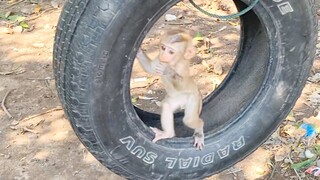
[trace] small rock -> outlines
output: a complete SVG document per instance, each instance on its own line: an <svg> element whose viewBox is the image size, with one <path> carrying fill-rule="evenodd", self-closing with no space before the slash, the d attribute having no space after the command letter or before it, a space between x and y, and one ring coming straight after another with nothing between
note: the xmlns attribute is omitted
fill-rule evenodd
<svg viewBox="0 0 320 180"><path fill-rule="evenodd" d="M165 21L169 21L167 22L172 21L176 21L177 20L177 16L170 14L166 14L165 17Z"/></svg>
<svg viewBox="0 0 320 180"><path fill-rule="evenodd" d="M320 101L320 90L313 92L308 98L308 99L312 104L317 105Z"/></svg>
<svg viewBox="0 0 320 180"><path fill-rule="evenodd" d="M24 14L29 15L31 15L32 14L33 8L32 9L29 5L28 7L24 7L19 10Z"/></svg>
<svg viewBox="0 0 320 180"><path fill-rule="evenodd" d="M51 3L52 7L56 9L59 8L59 2L56 0L52 0Z"/></svg>
<svg viewBox="0 0 320 180"><path fill-rule="evenodd" d="M15 120L14 119L11 123L11 126L15 126L19 124L19 121Z"/></svg>
<svg viewBox="0 0 320 180"><path fill-rule="evenodd" d="M13 27L14 34L15 33L21 33L23 30L24 29L20 26L17 26Z"/></svg>
<svg viewBox="0 0 320 180"><path fill-rule="evenodd" d="M284 161L284 163L288 164L291 163L290 159L289 158L285 158Z"/></svg>
<svg viewBox="0 0 320 180"><path fill-rule="evenodd" d="M215 63L214 66L214 73L218 75L222 75L223 73L223 68L221 64L219 63Z"/></svg>
<svg viewBox="0 0 320 180"><path fill-rule="evenodd" d="M315 154L314 154L309 150L307 149L305 152L306 159L307 158L311 158L315 156Z"/></svg>
<svg viewBox="0 0 320 180"><path fill-rule="evenodd" d="M305 153L301 152L302 153L299 153L298 157L301 158L306 158Z"/></svg>
<svg viewBox="0 0 320 180"><path fill-rule="evenodd" d="M77 176L75 175L79 174L79 171L75 171L73 174L73 176Z"/></svg>

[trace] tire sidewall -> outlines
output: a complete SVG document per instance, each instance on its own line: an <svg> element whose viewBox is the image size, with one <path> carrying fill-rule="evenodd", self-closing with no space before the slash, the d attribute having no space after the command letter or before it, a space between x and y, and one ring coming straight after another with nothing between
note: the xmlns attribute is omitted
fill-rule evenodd
<svg viewBox="0 0 320 180"><path fill-rule="evenodd" d="M142 38L148 31L144 28L147 23L152 23L162 14L157 14L161 6L167 8L178 1L151 1L144 4L144 1L128 2L122 5L123 10L116 15L108 27L101 26L94 34L89 34L87 39L100 42L101 46L93 47L86 52L92 54L91 59L93 66L82 71L89 70L88 85L90 90L88 94L90 123L98 142L94 142L105 152L97 158L109 160L102 163L113 161L120 167L131 174L142 179L153 179L178 177L182 179L193 179L197 177L204 177L218 172L222 169L230 166L258 147L262 139L266 138L277 126L288 113L301 91L312 61L309 57L312 44L309 36L312 31L311 13L306 11L309 5L306 1L296 0L287 1L275 0L271 1L261 0L254 9L267 30L270 43L270 59L268 69L268 75L258 95L251 104L237 119L234 124L225 131L213 137L208 136L205 141L206 145L204 150L198 151L191 145L192 138L184 138L179 145L174 139L158 144L151 143L152 133L139 119L130 101L129 80L136 50L131 48L141 43ZM88 11L95 6L101 7L106 2L97 0L89 3L90 8L83 14L88 17L92 16L97 17L101 21L92 23L109 24L102 19L108 12L102 10L98 11ZM283 13L280 8L287 4L292 8L292 12ZM138 6L140 13L133 12ZM94 147L90 147L91 151L95 151ZM141 37L138 40L132 37Z"/></svg>

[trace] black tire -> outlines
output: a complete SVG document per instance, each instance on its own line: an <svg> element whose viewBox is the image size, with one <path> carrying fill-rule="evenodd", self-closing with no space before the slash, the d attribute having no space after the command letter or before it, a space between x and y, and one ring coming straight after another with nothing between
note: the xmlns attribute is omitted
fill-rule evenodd
<svg viewBox="0 0 320 180"><path fill-rule="evenodd" d="M313 0L262 0L248 13L241 18L241 42L237 60L230 74L217 91L205 99L201 116L205 122L205 149L197 152L192 145L191 131L181 124L181 114L176 114L176 130L179 137L162 141L156 144L152 143L153 134L148 126L159 126L159 115L145 112L134 107L131 102L129 84L132 66L136 51L146 33L163 13L179 1L177 0L137 0L133 1L115 0L68 0L61 15L56 34L54 50L54 63L56 83L63 106L76 133L83 143L100 162L116 173L130 179L200 179L211 175L231 166L252 152L274 131L289 112L300 95L306 81L315 54L316 32L317 25ZM237 8L242 9L249 0L235 1Z"/></svg>

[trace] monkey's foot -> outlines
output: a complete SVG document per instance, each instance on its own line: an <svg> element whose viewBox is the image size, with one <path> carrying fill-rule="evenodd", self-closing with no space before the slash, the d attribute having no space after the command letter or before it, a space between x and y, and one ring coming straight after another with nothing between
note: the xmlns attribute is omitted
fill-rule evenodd
<svg viewBox="0 0 320 180"><path fill-rule="evenodd" d="M171 134L164 132L166 131L159 130L158 128L154 128L150 127L153 132L155 133L155 138L151 141L155 143L156 142L159 140L164 139L171 138L175 136L173 135L169 135Z"/></svg>
<svg viewBox="0 0 320 180"><path fill-rule="evenodd" d="M204 136L199 134L195 134L194 137L194 148L195 146L197 150L202 150L204 146Z"/></svg>

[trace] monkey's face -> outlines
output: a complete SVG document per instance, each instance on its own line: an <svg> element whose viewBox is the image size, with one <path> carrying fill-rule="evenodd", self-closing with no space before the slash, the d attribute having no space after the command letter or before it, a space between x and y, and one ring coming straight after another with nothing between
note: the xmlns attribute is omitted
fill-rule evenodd
<svg viewBox="0 0 320 180"><path fill-rule="evenodd" d="M160 47L159 58L160 62L170 64L168 65L173 65L181 59L183 58L183 53L181 52L181 48L178 47L182 46L177 43L171 45L167 45L163 43L161 45L160 43Z"/></svg>

